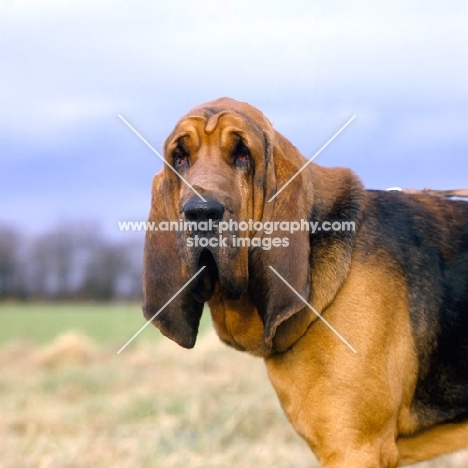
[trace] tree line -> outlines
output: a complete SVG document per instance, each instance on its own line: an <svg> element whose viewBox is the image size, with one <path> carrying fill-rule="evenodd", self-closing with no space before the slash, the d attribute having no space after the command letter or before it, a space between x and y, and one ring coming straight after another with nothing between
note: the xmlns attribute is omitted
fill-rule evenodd
<svg viewBox="0 0 468 468"><path fill-rule="evenodd" d="M98 224L90 222L72 223L59 223L45 232L31 236L7 225L0 225L0 300L12 299L25 300L94 300L101 301L142 299L143 239L123 235L121 240L113 240L104 235Z"/></svg>

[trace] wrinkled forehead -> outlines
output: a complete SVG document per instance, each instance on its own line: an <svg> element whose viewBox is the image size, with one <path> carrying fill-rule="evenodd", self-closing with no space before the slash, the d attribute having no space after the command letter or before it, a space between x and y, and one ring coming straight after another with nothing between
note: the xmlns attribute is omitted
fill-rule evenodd
<svg viewBox="0 0 468 468"><path fill-rule="evenodd" d="M237 134L243 138L248 142L254 143L256 142L251 140L264 141L264 133L270 129L271 125L265 117L258 111L259 116L252 112L247 113L240 110L226 109L215 107L204 106L192 109L190 112L180 119L173 131L168 137L165 144L166 147L183 136L189 136L199 144L201 139L209 135L218 134L221 136L231 134ZM252 108L254 112L257 109Z"/></svg>

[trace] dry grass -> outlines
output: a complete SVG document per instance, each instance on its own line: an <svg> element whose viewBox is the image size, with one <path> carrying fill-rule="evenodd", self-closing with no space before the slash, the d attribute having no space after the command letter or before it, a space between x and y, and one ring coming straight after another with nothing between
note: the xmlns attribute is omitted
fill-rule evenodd
<svg viewBox="0 0 468 468"><path fill-rule="evenodd" d="M100 348L83 335L67 334L48 346L42 348L27 342L16 341L0 349L0 403L1 407L0 434L2 445L0 452L0 466L5 468L158 467L286 467L318 467L317 463L305 444L294 432L281 412L261 361L231 350L220 344L211 332L201 339L195 350L186 351L167 341L153 346L147 344L116 354L117 348ZM458 454L429 464L421 464L419 468L468 467L467 454Z"/></svg>

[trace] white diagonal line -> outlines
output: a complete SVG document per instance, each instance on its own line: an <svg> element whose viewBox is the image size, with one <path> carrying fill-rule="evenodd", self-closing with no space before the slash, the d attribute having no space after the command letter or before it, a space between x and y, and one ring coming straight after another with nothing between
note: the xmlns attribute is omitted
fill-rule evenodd
<svg viewBox="0 0 468 468"><path fill-rule="evenodd" d="M308 165L339 135L356 117L356 114L349 119L347 123L342 126L319 150L306 162L302 168L298 171L267 201L270 202L290 184Z"/></svg>
<svg viewBox="0 0 468 468"><path fill-rule="evenodd" d="M200 270L183 285L167 302L153 315L151 319L144 324L126 343L126 344L121 347L117 354L119 354L139 335L169 304L192 282L207 266L203 266Z"/></svg>
<svg viewBox="0 0 468 468"><path fill-rule="evenodd" d="M162 161L168 167L190 188L193 192L205 202L206 200L188 181L171 166L157 150L153 148L153 147L134 127L124 118L118 113L118 116L137 136L157 155Z"/></svg>
<svg viewBox="0 0 468 468"><path fill-rule="evenodd" d="M325 324L327 326L336 334L341 341L345 344L355 353L357 353L356 349L337 331L334 327L330 325L331 324L309 304L294 288L290 285L288 281L271 266L268 267L290 288L304 304L314 312L320 320L322 320Z"/></svg>

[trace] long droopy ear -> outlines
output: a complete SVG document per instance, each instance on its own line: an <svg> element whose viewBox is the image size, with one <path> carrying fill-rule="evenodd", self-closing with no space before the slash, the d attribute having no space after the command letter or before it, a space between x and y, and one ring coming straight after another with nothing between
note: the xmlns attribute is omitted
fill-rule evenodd
<svg viewBox="0 0 468 468"><path fill-rule="evenodd" d="M146 234L144 253L144 271L143 278L144 300L143 309L145 317L148 321L164 306L164 308L152 322L166 336L186 348L192 348L195 343L204 304L196 301L190 292L196 286L196 280L176 296L169 304L165 305L180 289L190 278L187 266L178 252L177 237L177 230L148 230ZM154 177L152 191L152 200L149 221L155 223L177 221L177 212L171 194L177 190L170 190L171 181L165 175L163 170Z"/></svg>
<svg viewBox="0 0 468 468"><path fill-rule="evenodd" d="M298 175L270 202L271 197L300 170L305 161L296 148L277 132L266 134L266 153L265 158L267 162L265 170L264 206L262 220L264 227L269 223L272 228L276 223L277 229L272 234L258 233L263 238L280 238L282 246L269 248L259 247L251 250L249 261L249 290L264 324L264 338L266 347L270 348L278 326L304 308L304 303L283 282L270 267L274 268L303 298L308 299L311 284L309 258L310 254L309 232L304 229L293 233L279 230L282 222L300 222L308 219L311 209L304 186L303 174Z"/></svg>
<svg viewBox="0 0 468 468"><path fill-rule="evenodd" d="M319 314L332 301L345 280L351 266L351 257L356 231L358 229L364 201L364 190L358 178L348 169L326 169L312 163L292 180L272 201L267 201L302 168L307 161L292 144L275 131L274 137L269 139L271 155L266 157L268 164L266 171L265 203L262 222L280 223L287 221L291 227L294 222L302 228L297 232L276 232L271 237L286 237L289 245L265 250L258 248L251 251L249 262L250 291L264 323L264 340L267 348L272 347L278 328L288 327L288 323L297 329L304 329L317 317L269 266L274 268L302 298L309 302ZM349 223L353 229L334 231L312 231L310 221L316 226L326 221L331 224L336 221ZM304 225L309 221L309 229Z"/></svg>

